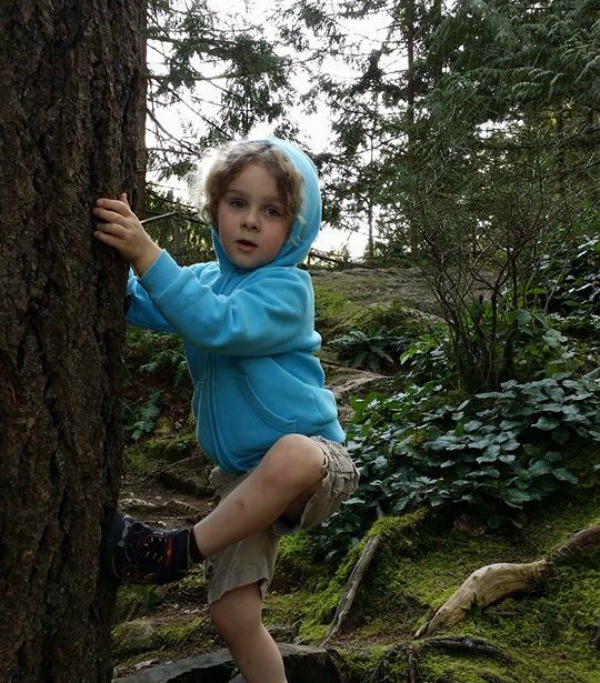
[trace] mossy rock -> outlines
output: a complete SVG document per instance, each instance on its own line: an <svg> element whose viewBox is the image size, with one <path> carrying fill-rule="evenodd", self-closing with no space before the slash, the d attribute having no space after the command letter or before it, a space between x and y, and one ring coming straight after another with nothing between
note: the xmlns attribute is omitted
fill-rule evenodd
<svg viewBox="0 0 600 683"><path fill-rule="evenodd" d="M354 329L369 334L374 334L383 329L388 333L394 331L404 336L411 337L418 337L429 329L431 321L420 312L410 308L401 300L395 299L383 304L371 304L362 308L346 318L335 327L334 331L340 333Z"/></svg>
<svg viewBox="0 0 600 683"><path fill-rule="evenodd" d="M115 612L113 619L114 623L118 624L132 619L153 611L163 600L161 595L154 586L146 585L124 584L118 588Z"/></svg>
<svg viewBox="0 0 600 683"><path fill-rule="evenodd" d="M161 466L179 461L199 453L196 437L192 431L178 434L162 433L129 447L125 451L126 469L129 475L136 475L145 474Z"/></svg>
<svg viewBox="0 0 600 683"><path fill-rule="evenodd" d="M163 650L178 651L188 643L193 642L198 651L208 651L215 645L215 635L213 627L203 614L199 615L188 614L178 616L169 620L159 619L142 618L122 623L113 629L112 635L113 645L113 656L118 663L133 655L145 654Z"/></svg>
<svg viewBox="0 0 600 683"><path fill-rule="evenodd" d="M330 339L335 329L351 316L356 314L361 310L361 306L349 300L347 296L343 293L334 289L330 289L325 286L315 284L315 317L316 327L325 340Z"/></svg>

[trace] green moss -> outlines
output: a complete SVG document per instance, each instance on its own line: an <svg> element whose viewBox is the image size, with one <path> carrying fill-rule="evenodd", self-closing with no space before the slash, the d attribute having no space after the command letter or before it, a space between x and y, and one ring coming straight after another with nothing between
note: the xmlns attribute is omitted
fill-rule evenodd
<svg viewBox="0 0 600 683"><path fill-rule="evenodd" d="M523 679L514 677L514 672L509 671L508 667L499 665L485 658L475 657L457 657L429 653L419 657L419 672L423 680L433 683L448 681L454 681L458 683L480 683L485 680L492 680L503 681L507 683L526 683Z"/></svg>
<svg viewBox="0 0 600 683"><path fill-rule="evenodd" d="M315 282L315 317L316 327L326 340L331 335L332 331L351 315L355 314L361 307L360 305L350 301L346 295L336 290L325 285Z"/></svg>
<svg viewBox="0 0 600 683"><path fill-rule="evenodd" d="M163 599L155 586L130 584L125 584L118 588L115 612L114 622L119 623L152 611L161 603Z"/></svg>
<svg viewBox="0 0 600 683"><path fill-rule="evenodd" d="M401 517L389 517L378 520L367 536L380 533L382 540L369 571L360 588L347 625L354 642L411 642L415 632L476 568L496 562L526 562L546 556L573 533L598 519L600 499L588 493L582 500L579 495L564 497L551 508L538 511L521 532L489 533L481 534L481 530L457 531L446 520L419 512ZM505 681L557 683L572 680L587 683L598 679L600 663L590 643L597 629L600 614L600 552L573 558L566 565L556 567L544 586L544 592L509 601L482 611L474 610L452 633L487 639L509 653L516 661L514 670L491 660L422 652L423 681L454 680L460 683L480 682L482 673ZM340 571L319 597L319 609L308 610L302 631L315 637L325 631L323 617L341 595L341 579L347 575L347 565L353 565L358 547L346 562L346 571ZM544 669L544 652L547 647L553 659Z"/></svg>
<svg viewBox="0 0 600 683"><path fill-rule="evenodd" d="M129 475L136 475L145 474L159 466L169 463L173 463L193 454L197 448L196 436L192 431L181 434L173 434L172 432L167 434L163 433L126 449L125 454L125 466Z"/></svg>
<svg viewBox="0 0 600 683"><path fill-rule="evenodd" d="M372 535L379 534L384 538L383 547L388 544L408 555L412 553L416 531L427 514L423 509L400 517L385 517L377 521L362 541L350 551L332 575L320 567L310 563L312 539L309 534L299 533L282 540L282 563L287 581L283 579L283 585L289 588L294 566L299 569L297 588L280 593L278 589L282 580L278 570L274 591L267 600L267 620L271 623L299 623L299 636L306 642L318 643L325 637L332 621L338 604L351 572L354 567L365 544ZM372 583L367 591L361 591L351 614L352 623L362 618L362 596L366 595L367 604L371 597ZM376 632L383 623L370 614L364 619Z"/></svg>
<svg viewBox="0 0 600 683"><path fill-rule="evenodd" d="M199 652L211 650L215 643L215 633L210 623L204 615L195 616L191 615L177 615L177 618L165 621L160 620L138 619L123 623L114 628L112 633L113 645L112 649L114 658L117 662L121 662L134 655L168 650L176 652L189 646L190 642L194 642L194 649Z"/></svg>
<svg viewBox="0 0 600 683"><path fill-rule="evenodd" d="M593 661L593 653L580 653L587 658L585 662L578 661L574 655L566 646L552 647L545 645L523 643L513 650L506 648L498 637L492 642L510 657L509 663L501 663L485 656L434 652L419 652L419 670L422 680L430 682L454 681L458 683L481 683L482 680L503 681L507 683L591 683L598 680L599 668Z"/></svg>
<svg viewBox="0 0 600 683"><path fill-rule="evenodd" d="M371 649L363 649L354 652L350 651L344 651L341 653L348 668L349 676L352 683L371 683L374 674L389 649L385 646L378 646ZM401 671L398 671L398 661L390 661L385 680L391 681L396 680L404 682L406 679L406 667L401 663ZM383 680L380 676L378 680Z"/></svg>
<svg viewBox="0 0 600 683"><path fill-rule="evenodd" d="M332 578L328 580L326 574L321 576L319 581L315 582L312 591L301 596L301 607L299 611L300 621L299 633L304 642L319 643L325 636L333 619L334 614L348 577L357 560L361 545L352 550L335 572Z"/></svg>
<svg viewBox="0 0 600 683"><path fill-rule="evenodd" d="M205 616L198 616L182 622L180 621L173 623L162 625L158 631L157 636L157 644L161 647L168 647L179 646L187 640L200 640L207 629L207 624Z"/></svg>
<svg viewBox="0 0 600 683"><path fill-rule="evenodd" d="M312 617L313 612L317 609L320 597L319 593L300 587L292 591L280 592L275 589L270 592L266 601L263 613L263 618L267 627L276 624L288 625L296 634L300 635L303 642L317 643L322 641L327 632L328 624L318 624Z"/></svg>
<svg viewBox="0 0 600 683"><path fill-rule="evenodd" d="M374 522L366 537L367 539L375 535L381 535L387 542L397 543L399 542L407 544L407 547L412 545L418 529L422 523L429 516L429 511L423 507L416 510L400 516L384 516Z"/></svg>
<svg viewBox="0 0 600 683"><path fill-rule="evenodd" d="M365 306L352 315L346 318L337 326L340 331L354 329L360 330L368 334L373 334L382 329L389 331L397 330L400 335L417 337L424 333L427 328L422 317L406 306L405 302L395 299L383 304Z"/></svg>
<svg viewBox="0 0 600 683"><path fill-rule="evenodd" d="M322 576L323 567L314 563L314 540L310 533L301 530L295 533L283 537L280 542L278 555L276 577L277 585L289 585L293 590L294 586L301 585L308 587L319 581Z"/></svg>

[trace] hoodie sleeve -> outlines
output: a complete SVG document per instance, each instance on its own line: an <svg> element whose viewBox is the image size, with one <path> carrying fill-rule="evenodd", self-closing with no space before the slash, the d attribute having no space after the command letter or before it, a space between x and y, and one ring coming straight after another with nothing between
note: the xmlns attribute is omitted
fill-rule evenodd
<svg viewBox="0 0 600 683"><path fill-rule="evenodd" d="M129 306L127 310L127 322L133 326L158 332L174 333L175 331L171 325L165 320L158 309L151 300L147 292L142 286L132 270L130 268L126 292L129 302Z"/></svg>
<svg viewBox="0 0 600 683"><path fill-rule="evenodd" d="M150 299L165 321L191 345L199 349L230 355L250 356L269 355L310 348L318 348L320 338L313 328L313 295L307 275L297 268L262 268L248 275L245 286L235 290L229 295L215 294L209 286L201 283L192 269L180 266L164 251L140 280Z"/></svg>

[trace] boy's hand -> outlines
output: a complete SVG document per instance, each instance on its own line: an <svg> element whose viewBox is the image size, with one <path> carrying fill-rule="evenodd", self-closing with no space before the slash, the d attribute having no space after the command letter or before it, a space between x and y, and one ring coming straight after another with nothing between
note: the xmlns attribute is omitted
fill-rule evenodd
<svg viewBox="0 0 600 683"><path fill-rule="evenodd" d="M126 194L122 193L118 200L104 198L98 199L92 211L94 215L102 221L97 225L94 235L100 241L116 249L126 260L130 261L137 273L141 275L151 266L161 253L161 249L147 234L136 215L132 212Z"/></svg>

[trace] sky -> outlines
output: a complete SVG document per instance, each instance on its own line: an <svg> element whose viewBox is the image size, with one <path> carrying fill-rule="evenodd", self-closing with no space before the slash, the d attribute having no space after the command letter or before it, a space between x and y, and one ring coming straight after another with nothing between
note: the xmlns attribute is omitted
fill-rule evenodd
<svg viewBox="0 0 600 683"><path fill-rule="evenodd" d="M326 252L338 249L346 244L352 258L359 259L364 252L367 240L366 231L350 233L332 229L324 225L319 236L313 245L316 249ZM327 119L323 114L323 107L319 107L319 113L311 116L297 114L297 122L301 129L302 137L310 149L316 152L325 151L329 142L331 131ZM262 12L267 17L277 4L276 0L263 0L259 3L242 0L228 0L225 10L223 0L209 0L209 4L217 13L234 12L241 22L248 8L252 19L256 21L257 12ZM177 139L185 138L185 125L194 125L192 110L187 107L173 105L157 112L162 126ZM372 41L371 36L377 37L383 29L374 23L367 28L363 23L347 22L347 29L362 36L367 43ZM158 181L161 189L171 188L185 202L190 201L186 183L172 179ZM330 61L324 65L324 70L339 75L352 72L346 64ZM264 136L272 133L274 126L264 123L252 130L250 137ZM300 77L298 81L298 89L305 89L308 83ZM147 142L149 147L154 145L153 136L149 131ZM149 49L149 60L159 60ZM185 0L181 0L180 6L185 6ZM264 25L268 27L270 22L265 21ZM335 0L327 5L335 5Z"/></svg>

